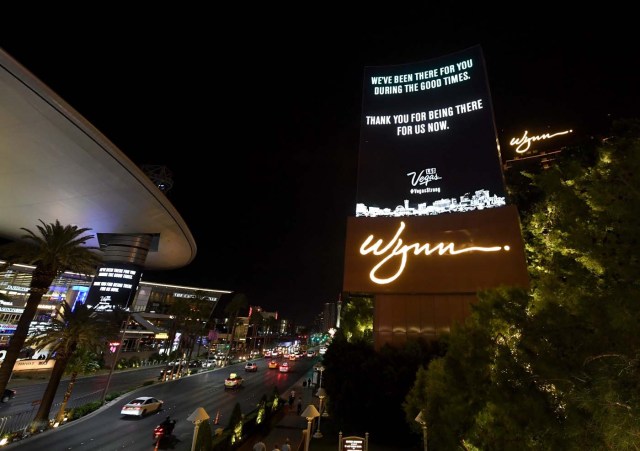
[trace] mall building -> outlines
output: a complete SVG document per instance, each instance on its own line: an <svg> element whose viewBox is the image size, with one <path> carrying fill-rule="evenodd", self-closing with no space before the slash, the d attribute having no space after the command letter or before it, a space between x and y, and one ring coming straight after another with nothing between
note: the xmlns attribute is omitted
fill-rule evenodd
<svg viewBox="0 0 640 451"><path fill-rule="evenodd" d="M162 353L176 348L178 343L168 343L170 332L175 317L169 314L172 303L179 298L204 298L211 302L212 314L221 296L231 291L153 283L141 280L129 308L132 313L122 331L123 342L120 358L128 358L135 356L144 361L155 353ZM0 349L5 348L16 328L29 294L32 273L35 267L29 265L15 264L10 266L4 271L0 271L0 294L4 300L0 300ZM43 297L31 326L30 332L35 332L38 328L48 324L64 301L72 307L78 303L85 303L94 276L65 272L55 279L48 292ZM33 357L39 357L41 353L35 353ZM0 261L0 266L6 262Z"/></svg>

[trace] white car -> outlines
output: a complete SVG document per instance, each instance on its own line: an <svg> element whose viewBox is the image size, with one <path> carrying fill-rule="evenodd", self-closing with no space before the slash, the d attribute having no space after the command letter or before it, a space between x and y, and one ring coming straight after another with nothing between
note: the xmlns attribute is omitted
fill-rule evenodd
<svg viewBox="0 0 640 451"><path fill-rule="evenodd" d="M216 360L214 359L209 359L207 360L203 360L202 363L202 367L205 368L215 367L216 363Z"/></svg>
<svg viewBox="0 0 640 451"><path fill-rule="evenodd" d="M159 412L163 406L163 401L153 397L139 397L132 400L123 406L121 410L121 415L142 417L148 414Z"/></svg>

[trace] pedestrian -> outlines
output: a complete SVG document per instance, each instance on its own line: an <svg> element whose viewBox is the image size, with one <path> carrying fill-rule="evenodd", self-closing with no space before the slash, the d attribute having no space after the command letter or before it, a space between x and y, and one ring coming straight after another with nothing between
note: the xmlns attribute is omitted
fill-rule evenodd
<svg viewBox="0 0 640 451"><path fill-rule="evenodd" d="M272 451L281 451L281 450L278 444L276 442L276 445L275 443Z"/></svg>
<svg viewBox="0 0 640 451"><path fill-rule="evenodd" d="M310 388L312 388L311 385L312 381L311 378L308 378L307 382L307 386Z"/></svg>
<svg viewBox="0 0 640 451"><path fill-rule="evenodd" d="M265 443L261 440L257 440L259 441L255 443L253 447L253 451L267 451Z"/></svg>
<svg viewBox="0 0 640 451"><path fill-rule="evenodd" d="M298 397L297 406L297 415L300 416L302 411L302 397Z"/></svg>
<svg viewBox="0 0 640 451"><path fill-rule="evenodd" d="M290 439L287 437L285 440L285 442L282 447L281 450L282 451L292 451L291 448L290 443Z"/></svg>
<svg viewBox="0 0 640 451"><path fill-rule="evenodd" d="M288 402L290 407L292 407L295 400L295 391L293 390L291 390L289 397L289 398Z"/></svg>

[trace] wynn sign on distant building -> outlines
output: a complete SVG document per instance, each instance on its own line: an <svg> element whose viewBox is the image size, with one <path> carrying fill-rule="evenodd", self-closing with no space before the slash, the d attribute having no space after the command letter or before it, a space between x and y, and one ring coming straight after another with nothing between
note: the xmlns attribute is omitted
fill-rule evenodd
<svg viewBox="0 0 640 451"><path fill-rule="evenodd" d="M450 55L418 63L365 68L356 213L356 217L381 217L423 216L505 206L505 191L491 101L481 48L477 46Z"/></svg>

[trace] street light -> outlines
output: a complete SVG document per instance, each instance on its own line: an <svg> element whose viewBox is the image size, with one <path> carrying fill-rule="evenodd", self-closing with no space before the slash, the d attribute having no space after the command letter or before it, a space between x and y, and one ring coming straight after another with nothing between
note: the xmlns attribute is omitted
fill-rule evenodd
<svg viewBox="0 0 640 451"><path fill-rule="evenodd" d="M195 451L196 447L197 438L199 430L200 424L204 421L208 420L210 417L206 411L202 407L198 407L187 419L187 421L191 421L194 425L194 435L193 435L191 451Z"/></svg>
<svg viewBox="0 0 640 451"><path fill-rule="evenodd" d="M101 405L105 404L107 393L111 380L113 373L118 362L122 347L123 347L129 321L131 317L131 313L127 309L126 314L126 318L124 322L124 325L120 342L116 351L113 362L109 371L105 387L104 387L101 400Z"/></svg>
<svg viewBox="0 0 640 451"><path fill-rule="evenodd" d="M318 396L320 400L319 407L321 413L319 417L318 418L318 424L317 429L314 435L312 436L315 438L321 438L324 436L323 435L320 430L320 424L322 416L323 408L324 408L323 403L324 398L326 397L326 393L325 389L321 388L319 388L317 392L317 396Z"/></svg>
<svg viewBox="0 0 640 451"><path fill-rule="evenodd" d="M320 416L318 410L310 403L301 414L300 416L306 418L308 423L306 431L304 451L309 451L309 446L311 429L311 425L314 419Z"/></svg>
<svg viewBox="0 0 640 451"><path fill-rule="evenodd" d="M422 412L423 414L422 409L417 416L416 415L415 421L421 425L423 431L424 451L427 451L427 424L423 417Z"/></svg>

